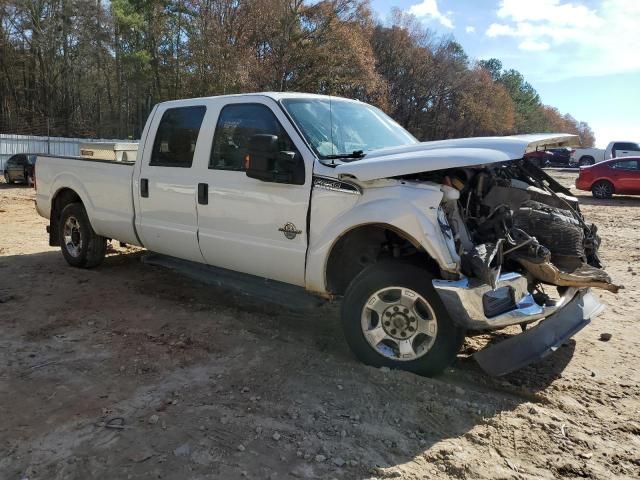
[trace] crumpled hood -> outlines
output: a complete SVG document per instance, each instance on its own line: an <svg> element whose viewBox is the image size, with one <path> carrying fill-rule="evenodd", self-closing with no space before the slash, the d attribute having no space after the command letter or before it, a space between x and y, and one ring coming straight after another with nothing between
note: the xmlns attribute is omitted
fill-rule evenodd
<svg viewBox="0 0 640 480"><path fill-rule="evenodd" d="M451 168L474 166L520 159L527 153L543 148L571 147L580 145L578 136L567 134L531 134L501 137L481 137L425 142L412 145L383 149L370 152L362 159L338 165L334 168L338 177L350 176L362 181L366 181Z"/></svg>

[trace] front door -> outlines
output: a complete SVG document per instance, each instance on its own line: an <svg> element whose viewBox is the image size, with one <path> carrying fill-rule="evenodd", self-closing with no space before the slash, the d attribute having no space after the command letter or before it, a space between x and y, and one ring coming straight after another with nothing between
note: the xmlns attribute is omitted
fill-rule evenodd
<svg viewBox="0 0 640 480"><path fill-rule="evenodd" d="M208 164L198 175L208 194L205 202L198 202L199 245L207 264L303 286L308 236L307 219L310 196L312 168L312 159L309 152L273 100L257 97L249 104L240 100L224 105L218 116ZM303 152L307 157L303 184L267 182L247 177L244 164L248 159L250 138L255 135L277 135L278 150L304 163Z"/></svg>
<svg viewBox="0 0 640 480"><path fill-rule="evenodd" d="M633 194L640 193L640 172L638 160L634 159L616 161L613 167L613 174L615 182L616 193Z"/></svg>
<svg viewBox="0 0 640 480"><path fill-rule="evenodd" d="M199 158L207 150L202 141L198 141L202 123L206 110L204 104L161 109L155 114L149 132L155 132L155 138L147 138L143 152L141 170L133 193L137 198L136 228L143 245L150 250L188 260L203 262L197 241L196 182L193 164L195 158Z"/></svg>

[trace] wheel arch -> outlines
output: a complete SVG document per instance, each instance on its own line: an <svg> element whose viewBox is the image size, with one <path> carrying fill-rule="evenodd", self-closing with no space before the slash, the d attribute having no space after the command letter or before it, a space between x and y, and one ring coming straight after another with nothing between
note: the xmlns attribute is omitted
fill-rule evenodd
<svg viewBox="0 0 640 480"><path fill-rule="evenodd" d="M363 270L369 266L385 258L413 257L435 275L440 273L437 262L429 255L419 241L410 234L394 225L382 222L370 222L355 225L344 231L334 240L329 249L323 270L325 291L333 295L342 295L353 279Z"/></svg>
<svg viewBox="0 0 640 480"><path fill-rule="evenodd" d="M596 179L591 183L589 190L592 191L594 186L599 183L601 182L605 182L611 185L612 189L612 193L615 194L616 192L616 187L615 183L612 179L605 177L601 177Z"/></svg>
<svg viewBox="0 0 640 480"><path fill-rule="evenodd" d="M84 205L84 203L81 197L73 188L67 187L60 187L52 197L51 204L50 222L49 231L49 246L59 246L58 226L61 213L66 206L72 203L80 203Z"/></svg>

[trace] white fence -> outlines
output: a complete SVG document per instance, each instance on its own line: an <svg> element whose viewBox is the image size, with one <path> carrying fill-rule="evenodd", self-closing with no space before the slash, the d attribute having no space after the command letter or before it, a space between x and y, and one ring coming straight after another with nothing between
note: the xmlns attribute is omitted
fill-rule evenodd
<svg viewBox="0 0 640 480"><path fill-rule="evenodd" d="M58 137L32 136L8 134L0 134L0 170L4 170L4 161L11 156L17 153L46 154L65 156L76 156L80 155L80 144L94 142L107 142L132 143L132 140L96 139L68 138Z"/></svg>

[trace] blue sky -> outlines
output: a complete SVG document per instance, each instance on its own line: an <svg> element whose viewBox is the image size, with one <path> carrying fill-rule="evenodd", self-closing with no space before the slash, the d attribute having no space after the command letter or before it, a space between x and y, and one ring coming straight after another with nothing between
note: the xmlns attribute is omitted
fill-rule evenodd
<svg viewBox="0 0 640 480"><path fill-rule="evenodd" d="M627 140L640 141L640 0L372 0L371 5L383 22L393 7L397 7L418 17L426 27L439 34L454 36L471 58L482 59L494 57L500 59L505 67L518 69L540 94L543 102L556 107L563 113L570 113L577 119L587 121L596 133L596 145L603 146L612 140Z"/></svg>

